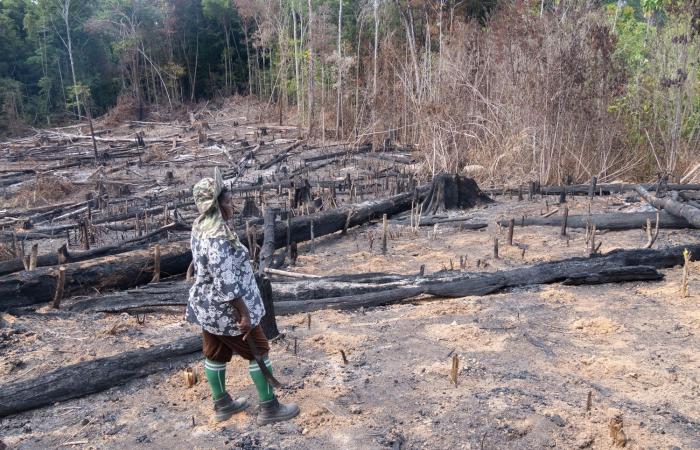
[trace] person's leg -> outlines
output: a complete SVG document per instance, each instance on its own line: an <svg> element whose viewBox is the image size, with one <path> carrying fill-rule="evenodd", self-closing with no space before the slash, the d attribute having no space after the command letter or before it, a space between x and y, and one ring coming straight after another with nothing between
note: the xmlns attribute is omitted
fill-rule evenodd
<svg viewBox="0 0 700 450"><path fill-rule="evenodd" d="M265 377L256 360L253 360L249 362L249 373L257 391L260 402L265 402L274 399L274 388ZM272 367L268 355L265 355L262 359L268 370L272 373Z"/></svg>
<svg viewBox="0 0 700 450"><path fill-rule="evenodd" d="M226 363L221 363L205 358L204 367L204 372L211 390L213 400L215 401L225 396L226 392L225 383L225 375Z"/></svg>
<svg viewBox="0 0 700 450"><path fill-rule="evenodd" d="M243 335L233 337L225 337L225 343L235 352L245 359L249 361L249 373L257 391L260 403L260 414L257 421L261 425L281 421L288 420L299 414L299 409L297 405L293 404L284 405L279 403L274 393L274 388L270 382L266 379L253 354L248 343L242 339ZM256 326L248 335L247 339L252 339L262 359L268 370L272 373L272 366L270 362L268 354L270 347L269 343L260 326Z"/></svg>
<svg viewBox="0 0 700 450"><path fill-rule="evenodd" d="M243 357L249 360L249 373L258 393L259 401L262 403L274 399L274 387L268 382L249 348L247 343L245 343L248 351ZM253 339L262 359L268 370L272 373L272 366L268 355L270 347L269 343L261 327L258 326L249 333L248 339Z"/></svg>
<svg viewBox="0 0 700 450"><path fill-rule="evenodd" d="M225 375L226 363L230 361L232 356L232 351L222 340L223 336L218 336L203 330L203 351L205 356L204 367L204 372L211 390L214 403L215 417L217 421L222 421L228 419L235 413L243 410L247 406L247 402L245 398L241 398L233 400L226 390L225 383Z"/></svg>
<svg viewBox="0 0 700 450"><path fill-rule="evenodd" d="M215 401L221 398L226 394L225 381L225 374L226 364L231 360L232 352L230 348L216 335L210 333L202 329L203 339L203 352L205 356L204 367L204 372L211 390L213 399Z"/></svg>

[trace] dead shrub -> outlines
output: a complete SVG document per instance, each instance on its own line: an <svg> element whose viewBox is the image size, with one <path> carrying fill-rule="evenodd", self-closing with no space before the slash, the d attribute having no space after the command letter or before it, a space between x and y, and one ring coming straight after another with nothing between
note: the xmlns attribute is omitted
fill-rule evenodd
<svg viewBox="0 0 700 450"><path fill-rule="evenodd" d="M100 120L105 126L116 126L128 120L139 120L140 116L142 121L145 115L146 115L145 106L141 105L141 111L139 111L139 105L137 100L130 94L122 94L118 96L116 105L109 110Z"/></svg>
<svg viewBox="0 0 700 450"><path fill-rule="evenodd" d="M477 21L463 22L455 20L452 29L442 34L442 43L429 42L432 51L406 49L403 39L386 39L382 48L378 95L368 115L374 141L393 136L385 130L392 130L401 141L418 144L426 173L433 174L443 171L459 173L466 167L484 167L474 174L479 181L514 185L535 179L543 184L558 183L568 174L578 181L587 181L594 175L603 181L629 174L638 161L624 146L623 125L607 106L624 87L625 72L612 56L616 39L601 11L583 2L578 6L571 5L564 17L553 11L540 16L533 13L526 2L504 3L490 19L487 28ZM437 33L424 39L440 39Z"/></svg>

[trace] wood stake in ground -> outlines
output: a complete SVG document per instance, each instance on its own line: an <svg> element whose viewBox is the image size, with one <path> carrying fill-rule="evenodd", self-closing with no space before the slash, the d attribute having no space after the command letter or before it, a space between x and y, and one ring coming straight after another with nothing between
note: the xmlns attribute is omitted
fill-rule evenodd
<svg viewBox="0 0 700 450"><path fill-rule="evenodd" d="M596 225L592 223L590 230L590 237L589 235L590 241L589 256L591 256L595 255L597 251L596 246L595 239L596 229Z"/></svg>
<svg viewBox="0 0 700 450"><path fill-rule="evenodd" d="M657 210L656 219L656 224L654 230L652 234L651 219L647 218L646 228L647 238L647 242L643 248L652 248L653 245L658 237L659 231L660 215Z"/></svg>
<svg viewBox="0 0 700 450"><path fill-rule="evenodd" d="M38 243L36 243L32 245L32 247L30 253L29 270L35 270L37 266L38 248Z"/></svg>
<svg viewBox="0 0 700 450"><path fill-rule="evenodd" d="M686 248L683 253L684 263L680 294L681 298L687 298L689 295L688 281L689 275L691 256L691 254Z"/></svg>
<svg viewBox="0 0 700 450"><path fill-rule="evenodd" d="M589 412L591 411L592 405L592 392L593 391L589 390L587 396L586 407L586 411Z"/></svg>
<svg viewBox="0 0 700 450"><path fill-rule="evenodd" d="M313 219L310 223L310 227L311 253L315 253L315 237L314 222Z"/></svg>
<svg viewBox="0 0 700 450"><path fill-rule="evenodd" d="M514 245L513 244L513 237L515 220L512 217L509 221L508 227L507 244L510 246Z"/></svg>
<svg viewBox="0 0 700 450"><path fill-rule="evenodd" d="M387 214L383 214L382 219L383 224L382 227L382 238L381 249L383 254L386 254L387 250Z"/></svg>
<svg viewBox="0 0 700 450"><path fill-rule="evenodd" d="M60 303L63 297L64 288L65 282L65 274L66 270L65 267L60 267L58 272L56 288L55 293L53 300L53 306L56 310L60 307Z"/></svg>
<svg viewBox="0 0 700 450"><path fill-rule="evenodd" d="M456 387L458 382L459 358L458 355L454 354L452 358L451 375L451 380Z"/></svg>
<svg viewBox="0 0 700 450"><path fill-rule="evenodd" d="M161 263L161 249L159 244L156 244L154 248L154 270L153 277L150 283L155 283L160 281Z"/></svg>
<svg viewBox="0 0 700 450"><path fill-rule="evenodd" d="M613 441L613 444L618 447L624 447L627 442L627 438L625 433L623 429L623 420L621 415L617 413L610 421L609 425L610 435Z"/></svg>

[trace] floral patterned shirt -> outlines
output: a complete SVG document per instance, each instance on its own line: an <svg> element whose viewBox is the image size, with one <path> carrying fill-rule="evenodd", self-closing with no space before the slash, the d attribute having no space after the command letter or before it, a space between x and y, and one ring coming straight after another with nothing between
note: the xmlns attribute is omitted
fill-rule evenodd
<svg viewBox="0 0 700 450"><path fill-rule="evenodd" d="M236 325L237 311L230 302L238 298L242 298L250 314L251 324L254 328L265 314L265 310L249 259L248 249L241 245L236 246L225 236L199 238L192 235L191 246L195 272L195 281L189 292L189 299L185 318L190 322L198 324L207 331L216 335L236 336L242 334Z"/></svg>

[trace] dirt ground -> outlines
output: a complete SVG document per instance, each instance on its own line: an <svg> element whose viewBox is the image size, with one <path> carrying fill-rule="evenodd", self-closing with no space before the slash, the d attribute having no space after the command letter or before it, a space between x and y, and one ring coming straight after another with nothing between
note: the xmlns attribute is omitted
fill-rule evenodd
<svg viewBox="0 0 700 450"><path fill-rule="evenodd" d="M678 297L682 268L664 269L665 279L659 282L577 287L557 284L516 289L490 296L453 299L418 299L406 304L349 312L324 311L312 313L310 329L305 314L277 318L285 337L273 343L271 355L275 371L288 386L279 397L300 404L303 413L291 422L261 427L255 424L255 407L217 425L211 419L211 401L206 381L187 389L182 365L107 391L0 420L0 439L10 448L30 449L49 448L408 449L613 448L608 421L621 413L628 448L700 449L700 263L691 267L690 298ZM495 270L585 254L584 230L570 230L568 241L553 227L515 227L515 241L527 246L524 256L519 248L502 247L498 261L491 256L492 240L499 232L494 224L481 231L460 231L458 227L421 228L416 235L406 226L393 225L387 256L379 252L377 224L317 240L315 254L303 245L295 271L324 275L376 271L415 273L425 264L427 273L459 265L459 256L466 257L466 270ZM42 308L35 313L18 316L2 314L0 383L4 384L75 362L166 342L198 332L183 321L180 309L141 316L96 314L79 315ZM531 202L499 197L496 204L467 212L476 222L546 210L544 199ZM227 369L228 391L247 396L253 404L256 396L243 360L234 360ZM641 247L647 239L642 229L602 234L603 250ZM656 245L660 247L700 241L700 231L662 230ZM635 210L640 204L626 205L621 197L596 199L591 211ZM588 201L570 203L571 214L588 212ZM460 361L456 385L449 379L454 354ZM189 365L202 374L201 357L194 355ZM345 351L348 363L344 364L340 351Z"/></svg>

